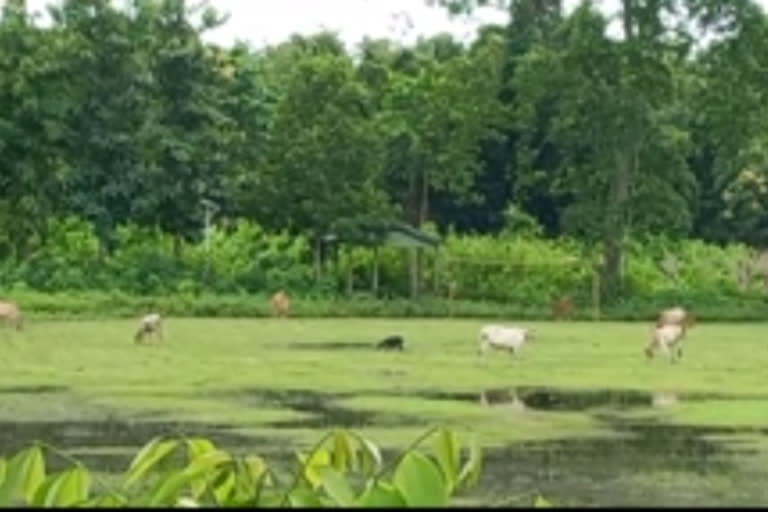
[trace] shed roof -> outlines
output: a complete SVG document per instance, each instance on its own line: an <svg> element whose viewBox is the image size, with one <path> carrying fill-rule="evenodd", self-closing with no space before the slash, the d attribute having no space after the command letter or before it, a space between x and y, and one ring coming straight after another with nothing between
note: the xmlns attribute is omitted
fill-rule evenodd
<svg viewBox="0 0 768 512"><path fill-rule="evenodd" d="M436 248L440 243L440 239L437 237L416 229L409 225L397 223L387 227L382 244L389 245L407 247L413 247Z"/></svg>
<svg viewBox="0 0 768 512"><path fill-rule="evenodd" d="M369 224L361 223L358 227L360 235L353 237L347 237L330 234L324 237L326 241L337 241L355 244L356 243L365 243L373 245L386 245L404 247L436 248L441 242L439 237L426 233L406 224L397 222L379 222Z"/></svg>

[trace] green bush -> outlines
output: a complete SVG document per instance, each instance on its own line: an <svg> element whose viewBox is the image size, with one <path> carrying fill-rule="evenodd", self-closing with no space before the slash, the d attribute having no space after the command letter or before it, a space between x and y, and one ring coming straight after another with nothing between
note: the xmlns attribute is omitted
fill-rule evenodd
<svg viewBox="0 0 768 512"><path fill-rule="evenodd" d="M333 431L324 436L309 453L297 453L298 467L292 475L277 475L259 456L236 456L219 448L205 438L153 439L136 453L118 488L107 485L78 461L43 443L38 443L8 459L0 459L0 506L65 507L274 507L278 506L299 507L425 507L448 506L451 497L476 483L481 472L482 452L474 441L464 451L456 433L446 429L431 429L396 459L385 464L377 445L349 431ZM69 469L50 474L46 472L45 452L62 457L70 463ZM425 453L418 448L429 438L433 439L431 453ZM537 499L538 506L547 504Z"/></svg>
<svg viewBox="0 0 768 512"><path fill-rule="evenodd" d="M522 235L507 231L498 237L447 234L439 251L423 251L423 299L409 300L408 252L398 247L383 247L378 251L379 287L376 298L371 290L374 252L371 248L341 246L318 280L313 276L311 247L306 237L265 232L259 225L243 220L211 232L209 243L183 241L163 232L129 225L116 228L109 251L101 244L91 224L73 217L49 221L47 238L33 242L33 251L22 261L0 261L0 289L31 312L51 314L134 315L153 306L171 315L259 316L268 314L267 297L280 288L288 290L295 302L296 316L467 316L549 319L553 300L568 296L576 303L575 319L593 318L594 265L600 249L573 239L537 239L535 229ZM661 308L677 303L690 307L701 319L745 320L762 319L765 299L765 272L740 277L740 268L756 255L749 247L738 244L721 246L695 241L651 237L627 242L622 295L601 301L602 319L648 319ZM347 294L350 275L354 286L352 294ZM453 289L455 301L446 300Z"/></svg>

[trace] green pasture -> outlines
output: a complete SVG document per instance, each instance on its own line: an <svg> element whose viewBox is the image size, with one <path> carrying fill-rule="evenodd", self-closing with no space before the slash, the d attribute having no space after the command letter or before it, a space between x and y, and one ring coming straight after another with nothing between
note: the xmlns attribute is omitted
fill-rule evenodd
<svg viewBox="0 0 768 512"><path fill-rule="evenodd" d="M630 439L637 434L616 425L648 424L702 429L702 439L735 436L752 451L738 459L744 471L762 467L754 457L764 457L762 428L768 430L768 344L761 324L699 324L687 336L683 361L672 365L660 355L649 363L642 353L651 331L648 323L521 323L536 328L539 336L516 358L501 352L477 355L477 334L484 321L445 320L295 319L172 319L166 319L164 340L155 345L133 345L134 320L90 321L29 321L25 332L0 331L0 422L14 433L0 432L0 444L5 452L39 437L83 456L126 455L157 433L212 428L210 436L233 448L267 455L289 453L292 447L307 446L335 425L352 428L387 448L403 447L433 424L448 425L476 435L488 449L503 450L521 443ZM402 352L375 351L374 342L394 332L404 336L407 348ZM99 439L89 440L87 431L100 423L125 423L127 434L99 432ZM534 394L545 395L548 387L560 405L526 401ZM678 400L665 405L651 403L651 395L676 393ZM630 488L639 479L653 482L652 473L627 475L625 482ZM751 490L741 502L752 503L764 491ZM501 504L508 489L487 490ZM489 469L498 482L502 461ZM541 488L540 481L520 481L521 486ZM595 395L580 404L579 391ZM556 396L565 390L571 398Z"/></svg>

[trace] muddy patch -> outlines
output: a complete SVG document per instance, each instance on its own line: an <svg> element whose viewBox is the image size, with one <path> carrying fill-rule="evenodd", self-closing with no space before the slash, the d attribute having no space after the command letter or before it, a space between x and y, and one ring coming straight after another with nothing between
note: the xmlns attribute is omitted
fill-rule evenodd
<svg viewBox="0 0 768 512"><path fill-rule="evenodd" d="M376 348L374 343L356 342L321 342L311 343L300 342L296 343L292 343L283 347L298 350L336 351L346 350L357 351L374 351Z"/></svg>
<svg viewBox="0 0 768 512"><path fill-rule="evenodd" d="M80 421L20 422L0 421L0 454L8 456L31 445L34 441L41 440L65 452L79 460L95 471L114 473L124 472L139 449L156 436L176 437L180 435L205 437L229 452L255 454L280 459L291 456L285 441L263 436L242 434L231 431L233 425L197 422L130 421L107 419L100 421ZM50 454L46 456L46 465L53 471L57 471L69 466L69 462Z"/></svg>
<svg viewBox="0 0 768 512"><path fill-rule="evenodd" d="M246 443L249 437L228 432L233 426L229 425L187 422L183 423L153 421L143 422L122 421L107 419L102 421L37 421L33 422L19 421L0 421L0 446L3 452L23 446L35 440L43 440L60 448L114 446L139 446L155 436L184 434L191 436L201 436L208 437L217 442L228 444Z"/></svg>
<svg viewBox="0 0 768 512"><path fill-rule="evenodd" d="M539 387L512 387L481 390L477 392L462 391L458 392L426 391L421 391L410 393L403 393L386 391L366 393L372 395L404 396L423 398L429 400L441 400L480 403L487 405L496 405L516 403L528 409L550 411L583 411L594 408L601 408L605 407L620 410L635 407L650 407L654 402L654 393L642 391L604 390L564 390L555 388Z"/></svg>
<svg viewBox="0 0 768 512"><path fill-rule="evenodd" d="M41 385L37 386L14 386L0 387L0 394L33 394L56 393L65 392L69 389L65 386L45 385Z"/></svg>
<svg viewBox="0 0 768 512"><path fill-rule="evenodd" d="M302 389L285 390L263 389L244 389L236 392L217 394L218 398L233 399L247 407L279 407L310 415L305 418L282 420L265 423L265 426L275 428L313 428L324 429L337 427L344 428L359 428L373 425L388 428L427 425L427 420L415 416L364 409L354 409L341 406L335 403L339 400L363 395L365 393L326 393Z"/></svg>
<svg viewBox="0 0 768 512"><path fill-rule="evenodd" d="M442 400L481 403L485 405L498 405L510 403L517 403L531 410L562 412L577 412L601 408L606 408L620 411L632 408L663 407L683 401L732 400L748 400L763 401L768 400L768 395L709 393L692 393L654 392L639 390L614 390L610 389L574 390L549 387L532 387L522 386L518 387L487 389L475 392L463 391L457 392L423 391L406 394L394 392L382 392L376 394L387 394L391 396L413 396L431 400Z"/></svg>
<svg viewBox="0 0 768 512"><path fill-rule="evenodd" d="M516 389L516 394L527 407L535 410L556 411L582 411L595 408L608 408L620 410L635 407L650 407L653 403L653 393L643 391L623 390L566 390L553 388L521 387Z"/></svg>
<svg viewBox="0 0 768 512"><path fill-rule="evenodd" d="M39 439L58 448L76 453L78 449L97 448L131 448L134 452L154 437L162 435L175 436L182 434L189 436L203 436L222 446L231 447L252 445L261 442L256 438L230 432L231 425L184 422L136 422L107 419L100 421L0 421L0 453L6 456L24 448ZM125 461L125 457L129 458L133 455L117 456L97 454L88 454L87 459L95 461L104 461L96 464L95 469L104 470L112 469L114 465L108 463L110 459ZM116 469L123 470L127 465L122 465ZM260 440L266 444L269 440Z"/></svg>
<svg viewBox="0 0 768 512"><path fill-rule="evenodd" d="M754 474L749 481L740 475L739 458L759 455L756 450L739 446L739 441L711 441L704 437L715 433L734 433L740 429L654 424L631 424L613 421L612 426L619 433L628 434L617 438L573 439L516 443L504 447L487 450L484 462L484 472L478 487L471 494L484 504L500 506L530 506L537 491L557 504L567 506L683 506L723 504L762 505L768 500L768 489L763 485L764 475L755 480Z"/></svg>

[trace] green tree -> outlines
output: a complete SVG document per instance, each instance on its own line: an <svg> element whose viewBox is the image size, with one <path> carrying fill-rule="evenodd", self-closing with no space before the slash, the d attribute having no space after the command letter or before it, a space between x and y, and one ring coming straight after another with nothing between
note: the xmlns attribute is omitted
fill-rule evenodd
<svg viewBox="0 0 768 512"><path fill-rule="evenodd" d="M57 211L63 189L62 185L71 168L63 148L68 127L67 115L71 105L70 99L71 87L67 80L66 56L68 40L60 31L44 30L33 24L25 8L25 2L14 1L5 3L0 21L0 120L0 256L16 255L23 258L45 232L47 218Z"/></svg>
<svg viewBox="0 0 768 512"><path fill-rule="evenodd" d="M496 39L490 39L472 54L466 52L448 36L439 36L419 42L415 48L403 50L394 63L382 101L378 119L387 141L387 174L391 198L399 200L405 220L418 228L430 219L430 202L433 191L443 191L451 194L456 200L465 201L473 199L469 194L478 171L478 155L481 141L496 125L498 110L497 96L500 77L502 44ZM413 255L410 266L412 296L418 295L421 270L420 251Z"/></svg>
<svg viewBox="0 0 768 512"><path fill-rule="evenodd" d="M371 98L363 84L356 79L355 67L350 57L327 52L299 55L282 82L261 169L252 186L252 203L259 208L257 213L266 225L308 232L313 239L317 269L320 261L323 236L334 230L337 223L353 218L386 215L387 201L380 185L382 162L381 142L372 120Z"/></svg>
<svg viewBox="0 0 768 512"><path fill-rule="evenodd" d="M607 35L608 20L587 1L583 2L560 28L559 41L550 45L535 45L520 63L514 79L521 99L518 103L521 128L537 115L534 106L551 97L552 91L558 91L557 115L547 134L563 151L560 172L552 184L553 192L570 194L574 200L563 213L564 226L569 231L602 242L604 249L603 284L609 298L620 292L624 240L634 232L662 230L680 235L688 232L691 224L691 203L697 184L685 161L689 150L688 134L674 107L679 88L675 74L688 49L688 39L677 37L675 30L664 25L663 20L675 7L672 2L639 3L633 0L623 0L621 14L622 39L612 39Z"/></svg>
<svg viewBox="0 0 768 512"><path fill-rule="evenodd" d="M702 188L698 204L695 235L721 242L739 240L757 243L764 238L759 227L760 223L752 206L753 199L759 205L763 204L757 188L750 189L751 176L760 177L768 115L765 88L764 71L767 61L768 19L760 7L751 1L712 2L700 7L698 13L702 21L702 27L714 40L690 66L689 102L691 111L696 113L692 123L695 150L692 161Z"/></svg>

